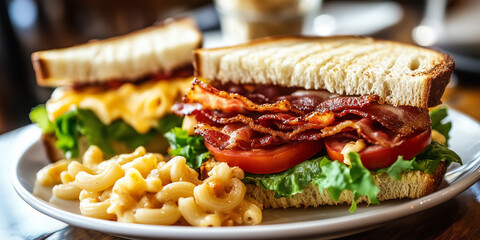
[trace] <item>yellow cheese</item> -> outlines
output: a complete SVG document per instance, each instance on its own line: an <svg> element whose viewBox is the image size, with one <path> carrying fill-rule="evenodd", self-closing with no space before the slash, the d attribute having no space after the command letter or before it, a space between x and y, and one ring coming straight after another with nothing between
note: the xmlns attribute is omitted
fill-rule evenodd
<svg viewBox="0 0 480 240"><path fill-rule="evenodd" d="M46 106L49 118L52 122L74 108L79 108L92 110L103 123L107 125L116 120L121 119L130 125L139 133L146 133L152 128L157 126L158 120L166 114L170 113L171 106L184 95L191 85L192 77L187 78L179 78L168 80L154 81L150 81L137 85L130 83L125 83L117 89L109 89L105 90L98 87L88 87L79 91L67 88L59 88L54 91L50 100L48 100Z"/></svg>
<svg viewBox="0 0 480 240"><path fill-rule="evenodd" d="M341 153L344 157L344 163L347 165L351 165L351 163L348 154L351 152L355 152L357 153L364 149L366 146L365 142L363 139L359 139L355 142L351 141L352 142L347 143L342 150Z"/></svg>
<svg viewBox="0 0 480 240"><path fill-rule="evenodd" d="M432 140L440 144L445 145L446 141L446 139L444 135L443 135L437 131L433 129L432 130L432 135L431 133L432 139Z"/></svg>
<svg viewBox="0 0 480 240"><path fill-rule="evenodd" d="M189 115L191 116L185 116L182 123L182 129L186 131L190 135L194 135L194 128L197 123L197 121L194 115Z"/></svg>

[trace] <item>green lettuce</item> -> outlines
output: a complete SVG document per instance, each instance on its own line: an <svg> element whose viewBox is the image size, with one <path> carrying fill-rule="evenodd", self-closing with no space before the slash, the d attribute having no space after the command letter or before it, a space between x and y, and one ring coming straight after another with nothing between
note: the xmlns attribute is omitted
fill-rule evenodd
<svg viewBox="0 0 480 240"><path fill-rule="evenodd" d="M55 131L54 125L52 123L48 118L48 115L46 110L46 106L43 104L41 104L32 109L29 115L29 119L30 118L32 122L37 123L38 125L42 130L42 132L47 134L54 133Z"/></svg>
<svg viewBox="0 0 480 240"><path fill-rule="evenodd" d="M129 148L135 148L139 146L146 146L152 138L154 138L158 133L153 129L148 132L144 134L139 134L134 128L127 124L123 121L117 120L108 125L106 129L106 136L109 141L116 141L125 143Z"/></svg>
<svg viewBox="0 0 480 240"><path fill-rule="evenodd" d="M453 162L462 164L460 157L454 152L443 145L432 142L425 150L410 161L405 161L401 156L391 167L370 171L362 165L359 154L352 152L348 154L352 165L348 166L337 161L332 161L326 156L316 158L305 161L291 168L279 173L267 174L245 174L244 183L250 183L260 186L265 189L271 190L275 193L275 197L291 197L297 193L301 193L310 182L319 187L320 193L326 188L334 201L338 201L341 193L346 190L352 191L355 200L350 209L352 213L356 208L356 201L362 196L367 196L372 204L378 204L379 202L376 196L379 192L379 188L375 184L372 179L371 172L376 173L386 172L394 179L401 180L402 173L416 170L432 174L436 169L439 163L443 161L449 164Z"/></svg>
<svg viewBox="0 0 480 240"><path fill-rule="evenodd" d="M418 170L432 175L440 162L446 162L449 164L454 162L457 163L462 164L460 157L453 151L448 148L449 132L452 126L452 122L444 122L444 120L448 115L446 106L442 106L431 111L430 112L431 123L432 129L436 130L446 138L445 146L436 142L433 142L419 154L411 160L405 160L400 156L394 164L387 168L375 170L376 173L384 172L388 173L393 179L400 180L403 172Z"/></svg>
<svg viewBox="0 0 480 240"><path fill-rule="evenodd" d="M56 144L57 148L61 149L65 154L66 158L73 158L78 157L78 151L79 153L78 144L78 138L79 134L78 125L78 119L74 116L76 116L76 112L70 112L65 114L59 118L54 122L55 134L57 138Z"/></svg>
<svg viewBox="0 0 480 240"><path fill-rule="evenodd" d="M211 155L204 145L204 140L202 136L198 135L194 135L190 136L188 132L179 127L175 127L165 134L165 135L170 145L170 149L169 153L173 156L182 156L186 158L187 165L194 169L198 169L202 163L211 157Z"/></svg>
<svg viewBox="0 0 480 240"><path fill-rule="evenodd" d="M373 181L370 171L363 166L357 153L351 152L349 155L352 165L348 166L337 161L332 161L326 156L316 158L305 161L283 172L271 174L252 174L246 173L243 183L249 183L257 185L275 192L275 197L289 197L302 192L307 185L311 182L319 188L322 193L323 189L327 189L333 200L338 201L340 196L343 191L348 190L352 191L355 200L350 209L352 213L356 208L356 201L362 196L367 196L372 204L378 204L379 202L376 196L380 191Z"/></svg>
<svg viewBox="0 0 480 240"><path fill-rule="evenodd" d="M441 162L454 163L462 164L460 157L446 146L435 142L433 142L412 160L405 160L400 156L394 164L389 167L371 171L362 166L359 155L353 152L349 153L351 163L350 167L335 161L331 160L326 156L308 160L280 173L260 175L247 173L244 182L258 185L265 189L274 191L276 197L290 197L303 191L307 184L311 182L318 186L321 191L326 188L334 200L338 201L340 195L343 191L348 190L352 191L355 200L362 196L366 196L370 199L371 203L378 203L376 196L380 190L374 183L371 177L370 172L377 174L384 172L388 174L392 179L401 180L402 173L410 171L421 171L432 175ZM451 127L451 123L441 123L446 116L446 108L438 108L432 114L432 128L440 132L448 139L448 134ZM351 206L350 211L356 210L356 201Z"/></svg>
<svg viewBox="0 0 480 240"><path fill-rule="evenodd" d="M167 114L160 119L158 123L157 129L159 132L164 134L175 127L182 127L183 117L180 117L174 114Z"/></svg>
<svg viewBox="0 0 480 240"><path fill-rule="evenodd" d="M146 145L156 134L155 130L152 130L144 134L137 133L134 128L121 120L117 120L108 125L103 124L93 111L82 109L74 109L55 120L55 132L57 139L56 146L65 152L66 156L69 158L73 158L78 157L78 137L82 135L85 136L89 145L97 145L108 157L116 154L111 144L114 141L125 143L128 147L133 148Z"/></svg>
<svg viewBox="0 0 480 240"><path fill-rule="evenodd" d="M246 183L251 183L262 187L262 188L274 191L276 197L291 197L297 193L301 193L308 183L309 184L313 180L318 178L322 175L321 163L323 159L329 159L326 157L318 157L320 158L311 159L298 164L297 165L282 172L269 174L254 174L246 173L243 181Z"/></svg>
<svg viewBox="0 0 480 240"><path fill-rule="evenodd" d="M447 116L448 115L446 106L442 106L432 110L429 112L431 120L431 124L432 128L442 134L446 139L445 145L448 147L448 141L450 137L449 134L450 129L451 131L452 123L450 122L444 122L444 120Z"/></svg>
<svg viewBox="0 0 480 240"><path fill-rule="evenodd" d="M392 179L401 180L402 173L410 171L421 171L429 174L433 174L437 168L440 162L445 162L448 164L455 162L456 163L462 164L460 157L453 151L449 149L444 145L434 142L432 142L427 148L411 160L404 160L400 155L396 162L389 167L375 170L373 171L377 173L385 172L389 174Z"/></svg>
<svg viewBox="0 0 480 240"><path fill-rule="evenodd" d="M352 192L354 199L350 208L350 212L354 212L357 207L356 201L362 196L367 196L372 204L380 204L376 196L380 191L379 187L374 182L370 171L363 166L359 154L350 151L349 156L351 164L349 167L337 161L329 161L325 159L321 162L322 172L322 176L318 179L316 179L312 182L317 185L321 191L325 188L328 190L334 201L338 201L341 193L346 190L350 190Z"/></svg>
<svg viewBox="0 0 480 240"><path fill-rule="evenodd" d="M108 125L103 124L93 111L82 109L75 109L61 116L52 123L48 119L45 105L40 105L34 108L30 114L30 118L32 122L37 123L44 133L49 134L55 133L57 139L56 146L64 152L67 158L73 158L78 157L78 140L79 136L85 136L89 145L96 145L108 156L113 156L115 152L111 144L112 141L125 143L130 148L134 148L147 145L149 141L159 133L163 133L169 130L169 128L181 125L182 119L171 114L167 115L159 121L158 127L151 130L144 134L140 134L131 126L122 120L117 120Z"/></svg>

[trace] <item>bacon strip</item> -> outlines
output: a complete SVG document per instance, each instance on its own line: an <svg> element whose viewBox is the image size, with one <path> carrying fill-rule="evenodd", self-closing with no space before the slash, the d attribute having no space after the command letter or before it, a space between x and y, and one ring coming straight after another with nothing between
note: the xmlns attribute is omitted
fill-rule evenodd
<svg viewBox="0 0 480 240"><path fill-rule="evenodd" d="M353 114L376 121L384 127L402 136L406 136L420 131L417 129L424 130L430 127L430 118L427 109L423 109L409 106L402 106L396 107L389 105L371 104L373 105L360 109L346 109L334 115L337 117L341 117L349 114Z"/></svg>
<svg viewBox="0 0 480 240"><path fill-rule="evenodd" d="M303 119L303 117L294 118L292 117L285 117L282 122L278 124L282 126L289 125L291 126L290 131L275 130L271 127L273 123L266 124L262 120L263 124L260 124L258 119L239 114L233 117L225 118L218 117L207 111L198 111L194 113L197 119L204 123L203 128L215 129L219 132L219 129L213 126L229 126L233 124L242 124L257 132L270 135L274 138L280 138L287 142L292 139L299 133L312 129L323 129L335 120L332 113L322 115L320 120L314 116L310 117L316 121L312 123L308 122L309 118ZM206 135L200 132L201 127L197 127L196 134ZM233 148L235 145L230 144L228 148ZM228 131L224 134L231 134ZM279 115L270 115L274 117ZM265 115L260 117L260 118L265 117ZM212 145L216 146L213 142Z"/></svg>
<svg viewBox="0 0 480 240"><path fill-rule="evenodd" d="M256 111L263 112L267 111L276 112L287 112L291 111L299 114L303 113L293 108L290 102L286 100L278 101L272 104L266 103L260 105L256 104L242 95L235 93L230 93L216 89L207 84L195 79L192 84L193 84L192 88L188 91L183 100L186 103L201 103L205 108L213 110L220 110L229 113L233 112L242 113L249 111Z"/></svg>
<svg viewBox="0 0 480 240"><path fill-rule="evenodd" d="M250 150L256 148L260 148L268 146L277 145L293 141L315 141L346 131L356 131L358 135L365 139L370 143L393 147L399 145L403 142L401 135L396 135L377 129L373 125L373 121L367 118L356 121L349 120L343 121L335 125L329 126L322 129L308 129L308 126L303 126L290 133L276 132L273 134L262 134L256 137L253 136L256 129L251 128L247 125L230 124L222 128L215 127L207 124L198 124L194 133L204 136L205 141L218 148L223 149L232 149L237 148L241 150ZM232 128L232 126L241 127L242 135L230 130L226 130L226 127Z"/></svg>
<svg viewBox="0 0 480 240"><path fill-rule="evenodd" d="M402 113L396 116L390 112L382 111L386 115L374 115L374 110L378 110L378 106L373 106L373 110L369 108L351 112L365 117L359 120L353 121L349 120L343 121L339 124L332 124L334 119L332 115L328 114L322 114L323 121L306 121L300 117L296 118L290 115L281 113L261 115L259 118L251 117L240 114L232 117L220 117L209 111L197 111L193 114L202 122L214 126L221 126L241 123L247 126L254 131L272 136L274 138L280 138L284 141L277 141L277 144L294 140L318 140L325 137L331 136L342 131L348 131L354 129L365 139L370 142L384 146L393 147L401 144L405 137L416 132L423 131L429 127L428 113L422 111L418 112L416 108L403 108L396 113ZM346 110L337 115L346 115ZM207 136L198 129L198 134ZM381 127L375 127L375 123L380 123ZM226 148L233 148L236 146L231 144ZM399 121L398 116L407 121ZM218 146L216 143L208 142L213 145ZM277 131L272 127L277 126Z"/></svg>
<svg viewBox="0 0 480 240"><path fill-rule="evenodd" d="M195 133L204 136L205 141L216 147L220 149L238 149L247 151L256 148L261 148L278 145L287 142L280 138L275 138L271 135L265 134L260 134L254 131L248 125L240 124L231 124L227 125L222 128L219 128L206 124L199 123L196 127Z"/></svg>
<svg viewBox="0 0 480 240"><path fill-rule="evenodd" d="M267 96L260 94L254 86L229 86L230 89L238 89L244 96L237 93L231 93L217 89L198 80L194 80L192 88L184 98L184 103L175 105L173 109L178 115L195 115L200 124L197 125L195 132L203 136L208 143L221 149L237 149L246 150L271 146L293 141L307 141L317 140L343 132L353 131L366 140L371 143L389 147L398 146L411 134L425 130L430 127L430 121L427 110L413 107L395 107L388 105L377 104L378 96L339 96L323 91L314 92L304 91L300 94L284 88L277 91L289 94L284 96L276 96L271 94ZM245 96L250 96L255 102Z"/></svg>

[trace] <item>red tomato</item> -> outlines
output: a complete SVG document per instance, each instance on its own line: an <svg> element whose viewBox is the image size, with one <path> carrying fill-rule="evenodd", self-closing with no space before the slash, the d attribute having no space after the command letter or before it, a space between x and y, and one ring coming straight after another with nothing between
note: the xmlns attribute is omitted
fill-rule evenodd
<svg viewBox="0 0 480 240"><path fill-rule="evenodd" d="M307 141L291 144L285 144L279 147L270 149L253 149L248 151L236 150L221 150L205 142L206 147L213 155L217 161L225 162L231 166L237 166L241 168L246 172L260 174L280 172L292 167L310 158L322 149L324 145L321 141Z"/></svg>
<svg viewBox="0 0 480 240"><path fill-rule="evenodd" d="M409 138L402 144L396 147L390 148L378 145L368 146L358 153L359 153L362 163L367 169L375 169L387 167L391 165L397 160L398 156L403 156L404 159L411 159L416 155L423 151L431 142L431 129L430 129L415 136ZM331 137L324 140L327 152L331 159L343 162L344 158L343 154L340 153L344 147L352 139Z"/></svg>

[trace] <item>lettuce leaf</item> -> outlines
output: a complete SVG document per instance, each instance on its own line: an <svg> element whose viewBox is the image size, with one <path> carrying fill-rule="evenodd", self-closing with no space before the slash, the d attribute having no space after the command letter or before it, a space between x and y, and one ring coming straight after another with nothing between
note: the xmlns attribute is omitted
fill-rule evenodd
<svg viewBox="0 0 480 240"><path fill-rule="evenodd" d="M297 193L301 193L307 184L320 177L322 173L321 162L325 159L329 161L327 157L321 157L319 158L311 159L303 162L291 168L279 173L265 174L255 174L245 173L245 177L243 181L246 183L251 183L262 187L262 188L271 190L275 192L275 197L291 197Z"/></svg>
<svg viewBox="0 0 480 240"><path fill-rule="evenodd" d="M457 163L462 164L460 157L453 151L449 149L444 145L434 142L432 142L427 148L411 160L404 160L400 155L396 162L392 165L390 167L376 170L374 172L378 173L385 172L389 174L392 179L401 180L402 173L410 171L414 171L418 170L429 174L433 174L437 168L440 162L447 162L447 164L453 163L453 162Z"/></svg>
<svg viewBox="0 0 480 240"><path fill-rule="evenodd" d="M375 170L376 173L384 172L388 173L390 177L397 180L401 180L401 175L405 172L418 170L432 175L440 162L446 162L449 164L454 162L457 163L462 164L460 157L453 151L448 148L449 132L452 126L452 122L444 122L444 120L448 115L446 106L441 106L441 107L434 109L429 112L431 120L432 129L436 130L442 134L446 139L445 146L436 142L432 142L430 145L414 158L411 160L404 160L400 155L394 164L387 168Z"/></svg>
<svg viewBox="0 0 480 240"><path fill-rule="evenodd" d="M351 163L350 167L337 161L332 161L325 158L321 161L322 174L319 179L314 179L313 183L318 186L320 191L323 192L323 189L326 188L334 201L338 201L340 196L343 191L348 190L352 192L354 199L350 208L350 212L354 212L357 207L356 201L362 196L367 196L372 204L380 204L377 198L377 194L381 191L379 188L374 182L369 170L364 167L361 162L360 157L356 152L350 152L349 156Z"/></svg>
<svg viewBox="0 0 480 240"><path fill-rule="evenodd" d="M397 180L401 180L402 174L405 172L413 170L413 167L415 160L413 159L409 161L408 160L404 160L402 156L399 156L396 162L389 167L376 170L374 171L377 173L385 172L389 174L391 178Z"/></svg>
<svg viewBox="0 0 480 240"><path fill-rule="evenodd" d="M198 169L204 161L208 160L211 156L210 152L205 148L203 137L199 135L195 135L191 136L186 131L179 127L175 127L163 135L167 138L170 145L170 149L169 153L173 156L182 156L186 158L187 165L194 169Z"/></svg>
<svg viewBox="0 0 480 240"><path fill-rule="evenodd" d="M461 158L453 151L446 146L435 142L432 142L427 148L415 157L415 166L414 170L418 170L426 172L430 174L434 172L440 161L447 162L449 164L454 162L457 163L462 164ZM434 162L437 162L436 166Z"/></svg>
<svg viewBox="0 0 480 240"><path fill-rule="evenodd" d="M175 126L181 125L182 119L171 114L165 116L164 118L160 119L157 127L144 134L140 134L131 126L122 120L117 120L108 125L103 124L93 111L84 109L75 109L67 113L56 119L54 123L50 122L47 116L47 112L44 105L40 105L33 109L30 115L32 122L37 123L44 133L48 134L55 133L57 139L56 146L60 149L65 152L67 158L73 158L78 157L78 140L79 136L85 136L89 145L96 145L103 151L106 156L113 156L115 152L111 144L113 141L125 143L130 148L134 148L147 145L149 141L159 133L166 131Z"/></svg>
<svg viewBox="0 0 480 240"><path fill-rule="evenodd" d="M435 109L434 109L429 112L431 120L431 124L432 128L442 134L446 139L445 145L448 147L448 141L450 137L449 134L450 129L451 131L452 123L450 122L444 122L443 120L447 117L448 113L447 112L447 108L444 106L442 106Z"/></svg>
<svg viewBox="0 0 480 240"><path fill-rule="evenodd" d="M349 154L351 166L344 165L337 161L332 161L326 156L308 160L301 163L283 172L271 174L254 174L246 173L243 182L248 183L255 184L265 189L274 191L276 197L290 197L298 193L301 193L308 183L312 182L319 187L321 191L326 188L334 200L338 201L341 193L346 190L352 191L355 201L359 199L362 196L366 196L370 199L371 203L378 204L377 196L379 189L372 180L370 170L364 168L358 154L351 152ZM417 170L431 174L435 171L439 163L443 161L450 163L455 162L461 164L461 159L457 154L443 145L432 142L425 150L410 161L406 161L401 157L390 167L371 171L377 174L382 172L386 172L394 179L401 180L402 173ZM356 201L350 208L351 213L356 210Z"/></svg>
<svg viewBox="0 0 480 240"><path fill-rule="evenodd" d="M78 137L81 135L85 136L89 145L96 145L103 151L106 156L111 156L115 154L115 152L111 144L112 141L124 142L128 147L133 148L147 144L156 134L153 130L145 134L139 134L128 124L121 120L117 120L107 126L100 121L93 111L82 109L75 109L60 117L55 122L55 131L57 138L56 146L65 152L67 157L70 158L78 157Z"/></svg>
<svg viewBox="0 0 480 240"><path fill-rule="evenodd" d="M76 109L71 112L75 114L71 117L78 119L77 120L76 128L79 134L77 135L82 135L86 137L87 141L90 145L95 145L102 149L103 153L107 156L111 156L115 154L113 148L110 143L111 139L107 134L106 128L107 128L95 114L93 111L89 110L80 109ZM57 121L62 119L61 116Z"/></svg>
<svg viewBox="0 0 480 240"><path fill-rule="evenodd" d="M372 204L380 204L380 203L376 196L380 191L379 187L374 183L372 176L369 170L364 167L361 162L359 154L350 151L349 155L351 166L349 167L350 171L350 177L349 181L350 185L347 189L351 190L354 196L354 200L350 209L350 213L356 210L356 201L362 196L367 196Z"/></svg>
<svg viewBox="0 0 480 240"><path fill-rule="evenodd" d="M182 125L183 117L180 117L174 114L167 114L160 119L158 123L157 129L159 132L164 134L175 127L181 127Z"/></svg>
<svg viewBox="0 0 480 240"><path fill-rule="evenodd" d="M48 115L46 110L46 106L43 104L41 104L32 109L29 115L30 120L34 123L38 124L38 125L42 130L42 132L46 134L50 134L55 132L55 129L53 123L48 119Z"/></svg>
<svg viewBox="0 0 480 240"><path fill-rule="evenodd" d="M153 129L148 132L144 134L140 134L132 127L123 121L121 120L116 120L106 127L106 136L109 141L116 141L123 142L130 148L135 148L139 146L144 146L148 144L150 140L156 136L157 132Z"/></svg>
<svg viewBox="0 0 480 240"><path fill-rule="evenodd" d="M78 156L78 138L79 134L78 125L78 119L76 116L76 112L72 111L63 115L54 122L55 134L57 138L56 144L57 148L61 149L65 154L66 158L74 158Z"/></svg>
<svg viewBox="0 0 480 240"><path fill-rule="evenodd" d="M333 161L325 156L305 161L283 172L263 175L261 174L252 174L246 173L243 183L252 183L275 192L275 197L289 197L302 192L305 187L311 182L319 188L322 193L323 189L327 189L333 200L338 201L341 193L346 190L352 191L355 200L350 209L352 213L356 208L356 201L362 196L366 196L370 199L371 203L378 204L379 202L376 196L380 190L375 184L369 170L364 167L361 162L358 154L353 152L349 154L351 161L351 166L344 165L337 161Z"/></svg>
<svg viewBox="0 0 480 240"><path fill-rule="evenodd" d="M275 197L289 197L302 192L305 187L311 182L319 187L320 190L327 189L334 200L338 201L340 196L343 191L348 190L352 191L355 201L359 199L362 196L367 196L372 203L376 204L380 203L376 197L380 190L373 181L370 170L364 168L358 154L351 152L349 155L352 166L347 166L336 161L332 161L326 156L308 160L301 163L281 173L267 174L251 174L247 173L243 181L247 183L255 184L265 189L271 190L275 193ZM393 179L400 180L404 172L417 170L431 174L437 169L439 163L443 161L449 164L453 162L462 164L460 157L446 146L433 142L423 151L411 160L407 161L401 157L390 167L371 171L375 173L387 172ZM432 119L432 128L438 131L445 136L448 142L451 122L443 123L444 119L447 115L447 111L445 107L434 109L430 114ZM356 208L356 201L351 206L350 211L353 212Z"/></svg>

